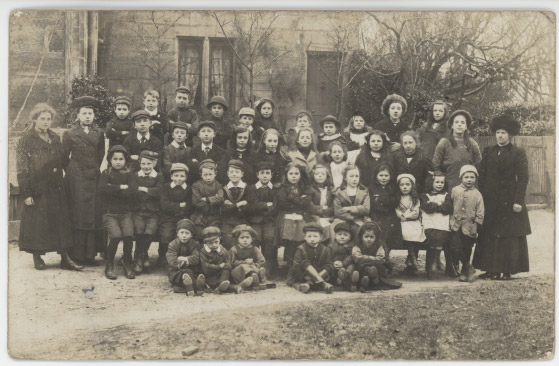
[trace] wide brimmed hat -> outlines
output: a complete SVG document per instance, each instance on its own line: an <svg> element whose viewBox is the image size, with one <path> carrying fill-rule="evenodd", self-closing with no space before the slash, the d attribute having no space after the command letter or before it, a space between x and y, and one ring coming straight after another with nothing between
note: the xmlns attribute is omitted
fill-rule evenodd
<svg viewBox="0 0 559 366"><path fill-rule="evenodd" d="M322 129L323 127L324 129L324 124L328 122L336 124L335 125L337 130L338 129L340 128L340 124L338 120L335 116L331 115L327 115L321 119L319 123Z"/></svg>
<svg viewBox="0 0 559 366"><path fill-rule="evenodd" d="M89 96L80 96L82 97L75 98L72 102L72 107L78 109L82 107L89 107L98 109L100 107L100 103L95 97Z"/></svg>
<svg viewBox="0 0 559 366"><path fill-rule="evenodd" d="M448 128L452 128L452 124L455 117L459 115L463 115L466 119L467 130L472 125L473 119L471 115L468 111L464 110L455 110L449 117L447 124Z"/></svg>
<svg viewBox="0 0 559 366"><path fill-rule="evenodd" d="M224 97L220 96L215 96L211 98L207 105L207 108L210 109L213 104L219 104L223 106L224 110L227 110L228 108L228 107L227 103Z"/></svg>
<svg viewBox="0 0 559 366"><path fill-rule="evenodd" d="M490 126L491 130L495 132L500 129L504 129L506 131L511 135L517 135L520 131L521 125L519 121L510 116L506 115L502 115L492 119Z"/></svg>

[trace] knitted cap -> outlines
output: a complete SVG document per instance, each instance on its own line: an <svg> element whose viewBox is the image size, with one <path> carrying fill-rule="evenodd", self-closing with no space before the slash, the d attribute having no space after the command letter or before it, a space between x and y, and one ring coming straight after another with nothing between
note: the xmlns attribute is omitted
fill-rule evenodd
<svg viewBox="0 0 559 366"><path fill-rule="evenodd" d="M215 96L211 98L207 105L207 108L210 109L213 104L219 104L223 106L224 110L227 110L228 108L228 107L227 103L224 97L220 96Z"/></svg>
<svg viewBox="0 0 559 366"><path fill-rule="evenodd" d="M477 176L475 177L479 177L479 174L475 166L471 165L465 165L461 167L459 176L461 179L463 175L468 172L472 172Z"/></svg>
<svg viewBox="0 0 559 366"><path fill-rule="evenodd" d="M404 178L406 178L410 179L413 183L414 184L416 183L416 179L415 178L412 174L405 173L397 176L397 182L399 183L400 180Z"/></svg>
<svg viewBox="0 0 559 366"><path fill-rule="evenodd" d="M257 234L255 230L252 227L245 224L240 224L242 225L237 225L232 231L232 236L236 238L243 232L249 232L253 239L255 239L257 238Z"/></svg>
<svg viewBox="0 0 559 366"><path fill-rule="evenodd" d="M180 229L185 229L189 231L190 233L194 235L196 231L196 228L195 223L188 219L182 219L178 221L176 225L176 229L177 233Z"/></svg>

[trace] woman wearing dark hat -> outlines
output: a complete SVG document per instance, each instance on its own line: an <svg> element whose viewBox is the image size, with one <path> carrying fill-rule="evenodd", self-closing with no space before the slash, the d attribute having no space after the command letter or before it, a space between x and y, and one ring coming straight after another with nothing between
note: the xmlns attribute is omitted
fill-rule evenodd
<svg viewBox="0 0 559 366"><path fill-rule="evenodd" d="M67 207L67 198L63 188L63 167L66 160L59 135L50 129L55 111L46 104L42 103L36 105L31 111L30 115L33 125L21 138L18 142L16 155L17 161L17 177L20 191L24 199L19 238L19 249L33 254L34 265L36 269L41 270L47 268L41 256L47 252L56 251L61 255L61 269L80 270L84 267L76 265L69 257L68 250L73 244L71 230L68 225L70 218Z"/></svg>
<svg viewBox="0 0 559 366"><path fill-rule="evenodd" d="M99 207L97 193L97 182L100 175L100 168L105 152L104 132L93 124L99 103L94 97L84 96L75 99L71 105L78 110L77 123L63 135L62 142L67 162L65 179L68 191L72 229L74 234L74 245L69 253L73 260L90 265L95 265L94 259L97 253L105 250L102 227L101 214Z"/></svg>
<svg viewBox="0 0 559 366"><path fill-rule="evenodd" d="M435 149L433 160L434 169L445 173L449 190L460 184L459 173L462 166L467 165L477 165L481 160L481 153L477 142L469 136L468 130L472 125L472 117L469 112L462 110L457 110L450 115L447 125L449 130L448 136L440 140Z"/></svg>
<svg viewBox="0 0 559 366"><path fill-rule="evenodd" d="M525 195L529 179L528 162L525 151L511 143L511 137L518 134L520 127L520 123L509 116L500 116L492 119L491 130L496 134L497 144L485 148L479 170L479 187L484 199L485 211L485 216L479 248L475 253L473 265L477 268L487 271L479 277L494 279L501 278L507 280L511 278L511 274L529 271L529 260L526 236L532 232L525 203Z"/></svg>

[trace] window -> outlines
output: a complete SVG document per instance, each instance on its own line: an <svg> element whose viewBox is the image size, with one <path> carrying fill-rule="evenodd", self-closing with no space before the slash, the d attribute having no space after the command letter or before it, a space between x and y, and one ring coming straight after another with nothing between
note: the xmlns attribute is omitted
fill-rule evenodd
<svg viewBox="0 0 559 366"><path fill-rule="evenodd" d="M192 98L194 107L201 111L206 111L205 106L211 97L218 95L224 96L230 106L230 110L235 110L235 82L232 51L227 43L224 39L186 37L178 37L179 50L178 54L178 85L186 85L192 92Z"/></svg>
<svg viewBox="0 0 559 366"><path fill-rule="evenodd" d="M192 93L192 101L195 106L201 106L202 102L202 82L202 40L188 39L179 39L179 58L178 62L179 66L178 77L178 85L183 85L189 88Z"/></svg>

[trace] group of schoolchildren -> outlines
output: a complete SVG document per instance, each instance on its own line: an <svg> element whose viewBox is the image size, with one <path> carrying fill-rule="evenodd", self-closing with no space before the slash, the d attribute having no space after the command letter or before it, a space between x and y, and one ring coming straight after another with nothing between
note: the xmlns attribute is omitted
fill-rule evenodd
<svg viewBox="0 0 559 366"><path fill-rule="evenodd" d="M191 92L184 86L176 89L176 106L166 114L158 110L159 96L156 91L145 91L144 108L130 114L131 100L124 96L116 98L115 117L107 125L105 133L110 142L107 158L108 166L99 179L98 191L102 199L103 226L108 236L105 274L108 279L117 279L114 265L118 244L123 241L122 266L128 279L150 268L148 251L152 241L159 241L158 264L169 268L169 278L174 290L191 296L208 291L222 293L275 287L269 276L278 270L278 247L284 247L283 259L289 266L287 284L304 293L316 288L331 293L335 285L350 291L401 287L401 283L392 279L393 263L388 255L397 242L407 246L406 272L418 271L418 249L427 243L426 269L430 279L440 260L440 253L444 248L451 276L470 281L469 261L478 226L483 222L483 199L475 187L478 174L474 166L466 165L460 169L461 184L448 193L444 173L433 171L432 161L423 154L415 133L394 122L405 112L405 101L397 95L390 95L383 105L388 121L379 121L372 130L359 112L353 115L346 130L342 131L338 119L330 115L320 120L321 134L312 131L312 114L304 110L296 114L294 127L284 133L274 115L275 105L271 99L261 99L253 108L242 108L235 123L225 119L228 104L222 96L212 97L207 105L211 118L202 122L190 105ZM458 259L463 262L462 273L457 275Z"/></svg>

